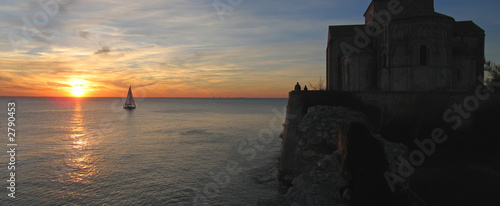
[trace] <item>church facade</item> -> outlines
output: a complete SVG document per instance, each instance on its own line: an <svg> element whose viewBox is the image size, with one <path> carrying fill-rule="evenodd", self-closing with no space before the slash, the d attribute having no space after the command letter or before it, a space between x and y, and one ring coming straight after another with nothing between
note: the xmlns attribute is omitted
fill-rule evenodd
<svg viewBox="0 0 500 206"><path fill-rule="evenodd" d="M366 24L333 26L329 27L327 50L326 54L327 80L327 90L336 91L468 91L476 88L478 80L484 73L484 47L485 31L471 21L456 21L452 17L438 13L434 11L434 0L373 0L364 14Z"/></svg>

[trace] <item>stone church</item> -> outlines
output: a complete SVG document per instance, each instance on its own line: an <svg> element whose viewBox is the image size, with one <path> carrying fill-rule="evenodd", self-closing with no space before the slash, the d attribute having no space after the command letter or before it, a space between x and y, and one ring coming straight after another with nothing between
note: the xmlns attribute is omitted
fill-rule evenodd
<svg viewBox="0 0 500 206"><path fill-rule="evenodd" d="M466 91L475 89L478 83L478 78L484 74L484 49L485 31L471 21L456 21L452 17L438 13L434 11L434 0L373 0L364 14L366 24L329 26L327 53L327 90L336 91Z"/></svg>

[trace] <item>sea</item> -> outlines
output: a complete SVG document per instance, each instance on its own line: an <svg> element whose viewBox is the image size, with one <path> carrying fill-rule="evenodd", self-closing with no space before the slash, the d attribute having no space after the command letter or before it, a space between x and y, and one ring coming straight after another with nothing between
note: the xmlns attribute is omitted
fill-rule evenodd
<svg viewBox="0 0 500 206"><path fill-rule="evenodd" d="M285 118L286 99L176 98L136 98L137 110L122 109L125 98L0 97L0 150L4 151L0 158L0 176L1 180L0 205L255 205L259 199L271 198L280 194L280 185L275 180L281 142L280 135ZM13 107L15 114L7 111Z"/></svg>

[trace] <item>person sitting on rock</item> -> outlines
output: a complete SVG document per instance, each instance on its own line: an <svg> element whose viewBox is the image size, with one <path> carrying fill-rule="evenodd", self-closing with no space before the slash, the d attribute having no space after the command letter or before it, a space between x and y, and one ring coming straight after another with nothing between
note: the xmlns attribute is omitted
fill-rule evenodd
<svg viewBox="0 0 500 206"><path fill-rule="evenodd" d="M307 85L304 86L304 91L308 91Z"/></svg>
<svg viewBox="0 0 500 206"><path fill-rule="evenodd" d="M339 136L338 147L340 159L339 173L348 181L348 185L340 189L340 194L343 199L352 205L385 205L401 205L394 199L383 173L388 170L388 162L381 142L373 137L372 133L366 124L359 122L346 122L339 127Z"/></svg>
<svg viewBox="0 0 500 206"><path fill-rule="evenodd" d="M301 89L301 87L298 81L297 84L295 86L295 91L300 91Z"/></svg>

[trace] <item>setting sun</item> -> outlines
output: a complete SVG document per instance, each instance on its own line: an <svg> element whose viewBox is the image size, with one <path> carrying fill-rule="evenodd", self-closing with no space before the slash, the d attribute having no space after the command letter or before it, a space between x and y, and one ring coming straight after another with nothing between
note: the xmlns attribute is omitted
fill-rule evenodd
<svg viewBox="0 0 500 206"><path fill-rule="evenodd" d="M80 97L83 96L84 93L84 89L81 87L73 87L72 90L72 95L76 97Z"/></svg>
<svg viewBox="0 0 500 206"><path fill-rule="evenodd" d="M82 97L86 93L86 89L85 82L84 80L76 79L72 80L70 82L71 88L70 86L70 91L72 95L72 96L77 97Z"/></svg>

